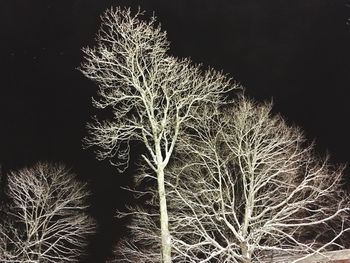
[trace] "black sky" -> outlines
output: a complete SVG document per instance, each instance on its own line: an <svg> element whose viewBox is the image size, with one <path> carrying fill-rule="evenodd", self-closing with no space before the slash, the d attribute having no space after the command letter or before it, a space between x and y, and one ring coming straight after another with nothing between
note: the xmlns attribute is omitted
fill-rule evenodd
<svg viewBox="0 0 350 263"><path fill-rule="evenodd" d="M150 15L154 12L168 34L171 44L171 54L181 57L190 57L195 61L221 69L245 86L247 94L259 101L274 99L275 111L281 113L291 123L302 127L309 139L316 139L317 147L321 154L329 151L334 162L349 162L350 136L350 108L349 104L350 66L350 27L346 24L350 15L350 9L343 0L228 0L224 1L202 0L146 0L140 1L68 0L0 0L0 24L1 28L0 49L1 80L0 87L0 159L4 172L31 164L39 160L58 161L68 164L82 179L88 181L93 191L92 212L100 224L100 230L90 249L90 262L102 263L113 242L121 234L120 223L113 219L114 208L121 208L128 198L118 187L129 182L130 177L121 175L106 162L97 162L91 150L82 150L81 139L86 135L85 124L96 111L91 107L91 99L97 88L76 69L82 60L81 47L94 44L94 37L99 25L99 15L110 6L139 6ZM348 168L346 176L350 177Z"/></svg>

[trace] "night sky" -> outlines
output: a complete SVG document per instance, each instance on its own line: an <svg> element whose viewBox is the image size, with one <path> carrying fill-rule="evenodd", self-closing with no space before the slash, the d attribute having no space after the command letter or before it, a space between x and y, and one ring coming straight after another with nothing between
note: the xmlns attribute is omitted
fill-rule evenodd
<svg viewBox="0 0 350 263"><path fill-rule="evenodd" d="M110 6L128 6L145 10L148 17L154 11L171 41L171 54L180 57L191 57L194 62L212 66L229 74L246 88L246 94L259 101L273 100L275 112L281 113L289 123L300 126L310 140L315 140L319 154L330 153L332 162L349 163L350 135L350 106L349 102L350 74L350 25L346 24L350 16L350 8L344 0L229 0L225 1L203 0L151 0L135 1L77 0L0 0L0 24L1 28L0 49L1 80L0 87L0 162L4 173L40 161L65 162L83 180L88 182L93 192L91 212L99 224L99 233L93 238L88 262L102 263L110 251L112 245L122 233L122 223L113 218L115 209L123 207L130 198L120 187L129 184L134 170L133 165L125 175L121 175L106 161L97 161L92 150L83 150L81 140L86 135L85 124L96 111L91 104L91 98L95 93L97 87L77 70L82 60L81 47L94 44L94 38L100 22L99 15ZM344 176L350 179L350 168Z"/></svg>

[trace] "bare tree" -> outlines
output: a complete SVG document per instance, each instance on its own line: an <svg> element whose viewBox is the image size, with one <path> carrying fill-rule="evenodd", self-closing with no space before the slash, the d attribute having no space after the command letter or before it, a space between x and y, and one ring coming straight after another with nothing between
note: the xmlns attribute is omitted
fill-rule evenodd
<svg viewBox="0 0 350 263"><path fill-rule="evenodd" d="M85 61L82 65L81 71L89 78L97 83L99 88L98 99L93 101L94 106L98 108L111 108L114 118L103 122L97 120L88 126L91 136L85 140L87 146L98 145L97 158L102 159L117 156L115 165L122 171L126 168L129 160L130 141L140 141L146 146L147 153L142 155L143 159L156 175L157 180L160 209L162 260L167 263L171 262L170 254L171 240L168 228L168 219L166 197L164 182L164 170L168 164L184 123L193 117L198 107L204 103L220 103L222 95L237 86L230 85L230 80L222 74L211 69L202 72L200 65L193 65L189 59L178 59L167 54L169 47L169 43L164 32L156 24L155 17L148 22L140 20L141 12L132 17L129 9L123 10L118 8L107 10L102 17L102 24L97 37L97 45L92 48L84 48ZM197 115L198 118L210 117Z"/></svg>
<svg viewBox="0 0 350 263"><path fill-rule="evenodd" d="M11 203L7 211L9 215L7 218L2 218L0 229L0 262L43 262L47 263L54 262L77 262L87 244L87 237L95 231L95 224L91 217L86 214L88 192L86 184L80 183L73 174L62 165L51 165L44 163L39 163L31 168L27 168L9 173L8 180L7 194Z"/></svg>
<svg viewBox="0 0 350 263"><path fill-rule="evenodd" d="M271 116L271 105L258 105L242 98L236 107L218 110L207 109L213 117L200 122L193 122L189 127L190 131L187 137L182 136L176 154L178 158L168 170L166 185L169 201L170 232L172 236L172 256L174 262L235 262L239 263L262 262L286 262L286 257L300 255L292 262L332 249L342 248L341 237L349 228L349 201L348 194L342 190L341 181L343 167L331 166L327 160L316 158L312 146L308 146L300 130L288 126L280 116ZM133 254L140 258L140 262L157 262L152 248L144 245L155 241L159 232L158 224L153 214L134 210L137 224L131 223L130 229L142 242L125 239L116 251L116 258L123 258L127 262L132 262Z"/></svg>

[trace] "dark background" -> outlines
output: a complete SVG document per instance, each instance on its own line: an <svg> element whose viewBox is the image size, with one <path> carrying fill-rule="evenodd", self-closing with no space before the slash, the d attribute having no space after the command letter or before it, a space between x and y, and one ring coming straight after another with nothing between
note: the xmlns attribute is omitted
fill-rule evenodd
<svg viewBox="0 0 350 263"><path fill-rule="evenodd" d="M122 234L122 223L113 218L115 208L122 208L131 198L119 187L130 182L133 172L132 168L124 175L120 175L107 161L98 162L91 150L82 150L81 139L86 135L85 124L96 111L91 107L91 99L97 88L76 69L82 60L81 47L94 44L94 36L99 26L99 15L110 6L139 6L150 15L154 12L168 34L171 44L171 54L181 57L190 57L195 61L223 70L246 87L246 93L260 102L273 99L275 112L279 112L292 124L301 126L309 140L315 139L320 155L329 152L334 162L345 163L349 161L350 133L349 123L350 45L350 28L347 24L350 12L347 2L336 0L229 0L225 1L211 0L145 0L141 1L67 0L0 0L0 7L0 82L0 162L3 172L29 165L39 160L67 163L83 180L88 181L93 192L91 212L100 225L98 234L93 238L89 252L89 262L100 263L110 253L112 245ZM345 179L350 178L349 170L345 171Z"/></svg>

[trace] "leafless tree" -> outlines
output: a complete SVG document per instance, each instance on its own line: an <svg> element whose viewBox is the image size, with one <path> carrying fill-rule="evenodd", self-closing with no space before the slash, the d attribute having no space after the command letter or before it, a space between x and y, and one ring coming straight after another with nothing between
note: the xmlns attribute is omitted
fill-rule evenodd
<svg viewBox="0 0 350 263"><path fill-rule="evenodd" d="M172 254L173 262L235 262L239 263L262 262L286 262L286 256L304 255L292 262L297 262L305 257L332 249L342 248L340 238L349 228L349 195L342 189L341 180L343 167L331 166L326 159L316 158L312 145L307 145L303 136L299 129L288 126L280 116L271 116L271 104L259 105L242 98L236 106L220 110L210 109L212 118L189 124L189 136L181 138L174 163L168 167L168 175L166 179L166 187L168 195L169 223L172 240ZM157 262L152 247L143 245L153 243L159 236L159 226L153 214L135 210L136 224L131 223L130 229L138 237L136 241L126 238L116 250L117 259L123 258L127 262L132 262L134 255L141 258L140 262Z"/></svg>
<svg viewBox="0 0 350 263"><path fill-rule="evenodd" d="M87 146L94 145L100 147L96 154L99 159L116 156L117 161L115 165L122 171L127 167L129 159L130 141L140 141L146 146L147 153L142 155L143 159L156 175L158 190L160 209L162 260L167 263L171 261L170 255L171 241L168 229L168 219L166 197L164 182L164 169L168 164L184 123L193 117L198 107L205 103L220 103L223 95L237 86L231 84L229 79L221 73L211 69L203 71L200 65L193 65L189 59L178 59L167 54L169 50L169 43L164 32L153 18L148 22L142 21L140 12L133 16L129 9L124 10L118 8L107 10L102 17L102 24L97 37L96 47L83 49L85 56L85 61L82 65L81 70L87 77L98 84L98 98L92 102L96 108L108 108L112 110L114 119L105 121L96 121L88 126L91 136L85 140ZM209 117L196 115L198 118Z"/></svg>
<svg viewBox="0 0 350 263"><path fill-rule="evenodd" d="M44 163L39 163L31 168L25 168L21 170L12 172L8 175L8 181L7 194L11 203L7 209L8 217L2 218L0 228L0 262L24 262L28 263L33 262L53 263L62 262L77 262L87 244L87 237L95 231L95 224L91 217L86 214L88 192L86 184L80 183L73 174L62 165L51 165Z"/></svg>

